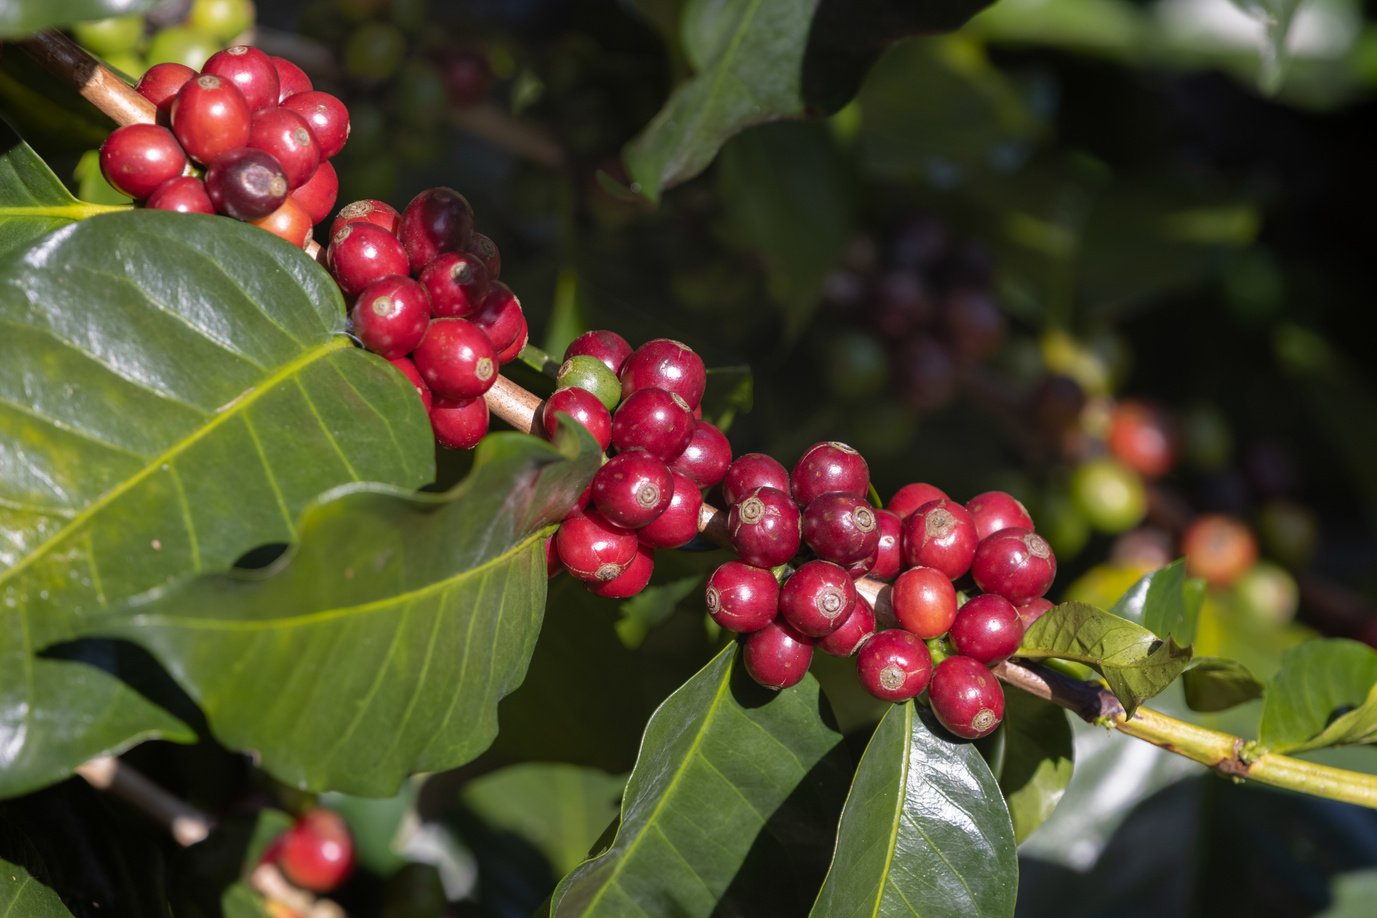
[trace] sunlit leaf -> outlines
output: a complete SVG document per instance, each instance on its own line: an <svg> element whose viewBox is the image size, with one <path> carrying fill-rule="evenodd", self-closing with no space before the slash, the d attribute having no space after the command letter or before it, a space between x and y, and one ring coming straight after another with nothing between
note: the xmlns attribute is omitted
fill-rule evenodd
<svg viewBox="0 0 1377 918"><path fill-rule="evenodd" d="M1021 842L1030 836L1056 809L1072 777L1074 758L1073 737L1067 711L1021 691L1006 691L1005 712L1002 724L1002 746L999 758L998 780L1008 806L1017 841Z"/></svg>
<svg viewBox="0 0 1377 918"><path fill-rule="evenodd" d="M1201 712L1219 712L1263 696L1263 686L1243 664L1231 659L1212 657L1200 657L1192 660L1182 675L1182 681L1187 705L1193 710Z"/></svg>
<svg viewBox="0 0 1377 918"><path fill-rule="evenodd" d="M16 138L0 123L0 183L0 258L12 251L26 246L48 233L69 223L102 213L123 208L79 202L68 193L65 187L29 146Z"/></svg>
<svg viewBox="0 0 1377 918"><path fill-rule="evenodd" d="M1377 742L1377 650L1355 641L1335 638L1310 641L1288 651L1277 674L1268 681L1259 730L1259 742L1273 752L1294 752L1334 745Z"/></svg>
<svg viewBox="0 0 1377 918"><path fill-rule="evenodd" d="M1143 577L1119 599L1109 612L1141 625L1156 635L1171 636L1181 647L1189 646L1194 642L1201 606L1204 600L1204 585L1202 581L1185 578L1185 559L1178 560Z"/></svg>

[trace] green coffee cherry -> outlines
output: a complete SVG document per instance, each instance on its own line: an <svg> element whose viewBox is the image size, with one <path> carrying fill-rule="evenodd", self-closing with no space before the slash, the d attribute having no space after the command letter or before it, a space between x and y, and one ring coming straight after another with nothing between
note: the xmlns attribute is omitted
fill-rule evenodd
<svg viewBox="0 0 1377 918"><path fill-rule="evenodd" d="M147 59L149 66L165 62L175 62L199 70L210 56L221 49L220 43L209 35L198 30L185 27L171 27L158 32L148 46Z"/></svg>
<svg viewBox="0 0 1377 918"><path fill-rule="evenodd" d="M252 0L194 0L186 19L186 25L223 41L229 41L252 27L255 20L255 8Z"/></svg>
<svg viewBox="0 0 1377 918"><path fill-rule="evenodd" d="M621 397L621 385L616 375L597 357L585 355L578 355L566 360L557 373L556 381L559 388L572 387L583 388L593 394L611 412L618 404Z"/></svg>
<svg viewBox="0 0 1377 918"><path fill-rule="evenodd" d="M72 27L73 35L79 44L96 54L105 57L136 52L143 39L144 33L144 21L141 15L129 15L76 23Z"/></svg>
<svg viewBox="0 0 1377 918"><path fill-rule="evenodd" d="M1145 487L1138 473L1114 459L1105 457L1084 462L1074 473L1071 480L1071 494L1078 508L1095 529L1112 534L1124 532L1140 523L1146 514L1147 504Z"/></svg>

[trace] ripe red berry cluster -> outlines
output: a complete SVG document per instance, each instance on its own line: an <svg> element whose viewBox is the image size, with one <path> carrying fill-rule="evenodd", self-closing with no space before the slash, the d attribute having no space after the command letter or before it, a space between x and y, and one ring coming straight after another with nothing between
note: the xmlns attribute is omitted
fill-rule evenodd
<svg viewBox="0 0 1377 918"><path fill-rule="evenodd" d="M1044 596L1055 577L1056 559L1022 504L1006 493L992 490L960 505L931 484L913 483L898 490L887 509L874 509L866 498L871 484L865 458L844 443L826 442L812 445L790 470L764 454L745 454L732 463L722 482L731 544L740 557L719 567L707 580L707 610L721 627L742 634L744 665L757 683L778 689L797 684L807 671L816 647L837 656L856 656L859 681L873 696L897 703L926 692L935 716L952 732L971 739L988 734L1002 719L1004 694L988 668L1014 654L1028 625L1051 606ZM890 600L898 627L880 628L873 608L853 583L862 576L891 582ZM961 603L958 584L975 594ZM933 647L943 658L934 666Z"/></svg>
<svg viewBox="0 0 1377 918"><path fill-rule="evenodd" d="M105 178L114 187L153 209L224 215L252 223L301 247L309 242L313 226L331 213L339 185L330 159L341 151L349 134L349 113L336 96L314 90L308 76L293 63L241 44L211 55L199 73L181 63L159 63L148 70L134 88L157 108L157 123L126 125L112 132L100 148L100 165Z"/></svg>
<svg viewBox="0 0 1377 918"><path fill-rule="evenodd" d="M465 197L451 188L437 187L420 192L401 212L379 200L359 200L342 208L330 227L330 241L325 253L325 264L350 303L353 335L369 350L389 360L415 384L438 442L449 448L474 448L489 429L489 410L483 397L496 381L500 366L516 358L527 343L528 327L519 300L499 278L501 263L500 252L489 238L474 231L474 213Z"/></svg>
<svg viewBox="0 0 1377 918"><path fill-rule="evenodd" d="M687 345L668 339L655 339L634 350L621 336L609 331L590 331L571 342L557 378L558 387L541 408L541 422L549 437L567 420L580 424L613 456L603 465L546 548L552 574L565 569L597 595L624 598L642 591L652 576L654 549L679 548L697 537L704 490L718 485L726 474L732 458L730 443L720 429L701 419L701 400L707 383L703 361Z"/></svg>

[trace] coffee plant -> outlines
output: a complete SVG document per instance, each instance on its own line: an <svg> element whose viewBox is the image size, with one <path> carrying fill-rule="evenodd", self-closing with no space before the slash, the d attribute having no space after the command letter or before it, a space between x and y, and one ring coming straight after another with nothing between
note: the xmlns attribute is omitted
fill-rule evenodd
<svg viewBox="0 0 1377 918"><path fill-rule="evenodd" d="M0 2L0 890L0 915L1000 915L1119 910L1362 914L1377 862L1377 619L1370 607L1376 402L1341 308L1310 322L1276 291L1345 302L1352 289L1316 278L1294 233L1332 201L1319 179L1293 214L1257 190L1355 126L1331 111L1369 92L1370 64L1287 40L1295 2L1248 20L1262 63L1179 33L1186 5L1105 4L1119 20L1070 2L698 1L585 4L338 0L256 7L247 0ZM1323 121L1284 159L1224 146L1211 119L1237 117L1274 131L1277 110ZM1188 169L1138 135L1185 129ZM1191 93L1199 67L1219 68L1210 93ZM1203 301L1227 311L1195 328Z"/></svg>

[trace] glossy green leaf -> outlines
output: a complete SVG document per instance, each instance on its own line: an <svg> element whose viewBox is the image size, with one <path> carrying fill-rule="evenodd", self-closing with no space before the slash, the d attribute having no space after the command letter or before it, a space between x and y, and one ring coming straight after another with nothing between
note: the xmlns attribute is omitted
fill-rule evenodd
<svg viewBox="0 0 1377 918"><path fill-rule="evenodd" d="M1051 815L1060 801L1072 776L1074 761L1073 736L1067 711L1024 692L1014 690L1005 692L1005 712L1002 725L1002 743L997 772L999 784L1007 803L1017 842L1023 842Z"/></svg>
<svg viewBox="0 0 1377 918"><path fill-rule="evenodd" d="M1113 614L1139 624L1156 635L1172 637L1178 645L1185 647L1194 643L1200 612L1204 599L1204 584L1199 579L1186 579L1184 558L1147 574L1128 590L1109 611Z"/></svg>
<svg viewBox="0 0 1377 918"><path fill-rule="evenodd" d="M621 915L800 914L825 865L829 827L837 816L848 771L840 740L816 681L809 676L799 685L775 694L756 686L737 663L737 646L733 643L663 703L647 727L638 760L627 785L618 830L607 851L579 866L560 883L552 897L552 915Z"/></svg>
<svg viewBox="0 0 1377 918"><path fill-rule="evenodd" d="M53 890L44 885L23 867L0 857L0 915L26 916L30 918L71 918L71 913Z"/></svg>
<svg viewBox="0 0 1377 918"><path fill-rule="evenodd" d="M79 202L69 194L63 184L29 146L16 138L0 122L0 146L5 150L0 155L0 259L12 251L23 248L50 232L75 221L102 213L121 210L126 208Z"/></svg>
<svg viewBox="0 0 1377 918"><path fill-rule="evenodd" d="M1322 912L1317 914L1317 918L1364 918L1371 913L1373 900L1377 900L1377 869L1365 869L1339 875L1332 884L1331 900L1328 907Z"/></svg>
<svg viewBox="0 0 1377 918"><path fill-rule="evenodd" d="M463 805L493 832L512 834L539 852L558 877L565 874L587 858L591 848L616 815L627 778L592 769L556 763L528 763L509 767L474 780L464 787L460 796Z"/></svg>
<svg viewBox="0 0 1377 918"><path fill-rule="evenodd" d="M1056 658L1082 663L1098 671L1130 715L1144 701L1158 694L1177 678L1190 660L1190 649L1180 647L1170 638L1163 640L1139 625L1084 603L1069 602L1055 607L1040 618L1028 629L1018 655L1033 659Z"/></svg>
<svg viewBox="0 0 1377 918"><path fill-rule="evenodd" d="M1377 742L1377 650L1355 641L1335 638L1310 641L1288 651L1277 674L1268 681L1259 730L1259 742L1273 752L1294 752L1334 745Z"/></svg>
<svg viewBox="0 0 1377 918"><path fill-rule="evenodd" d="M1231 659L1215 657L1200 657L1192 660L1182 675L1182 680L1186 704L1196 712L1216 712L1226 710L1240 704L1263 697L1263 686L1242 663Z"/></svg>
<svg viewBox="0 0 1377 918"><path fill-rule="evenodd" d="M45 29L67 25L81 21L107 18L120 15L143 12L153 7L158 0L5 0L0 6L0 37L11 38L33 34Z"/></svg>
<svg viewBox="0 0 1377 918"><path fill-rule="evenodd" d="M484 438L469 476L443 495L415 495L380 487L350 489L310 507L301 520L299 540L280 561L264 571L206 575L154 591L96 625L103 632L147 646L202 707L217 738L231 748L253 750L276 778L301 787L376 796L391 795L410 773L454 768L483 752L497 733L497 703L523 680L542 620L546 595L544 538L590 481L601 456L595 442L581 429L555 445L512 431Z"/></svg>
<svg viewBox="0 0 1377 918"><path fill-rule="evenodd" d="M892 706L880 722L860 762L840 821L832 865L810 914L816 918L840 918L844 916L963 915L997 916L1013 914L1018 874L1014 829L994 776L973 744L949 740L939 727L917 714L913 703Z"/></svg>
<svg viewBox="0 0 1377 918"><path fill-rule="evenodd" d="M384 362L349 345L339 290L320 267L298 250L254 227L210 217L142 211L100 217L65 227L0 261L0 318L7 349L0 367L0 674L0 797L51 782L85 759L155 735L191 739L179 722L102 670L74 661L35 659L35 651L90 631L91 620L114 603L188 574L226 567L253 546L292 539L301 509L326 489L365 480L415 487L433 477L433 447L428 424L408 383Z"/></svg>

